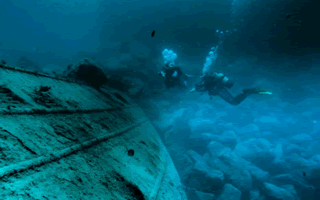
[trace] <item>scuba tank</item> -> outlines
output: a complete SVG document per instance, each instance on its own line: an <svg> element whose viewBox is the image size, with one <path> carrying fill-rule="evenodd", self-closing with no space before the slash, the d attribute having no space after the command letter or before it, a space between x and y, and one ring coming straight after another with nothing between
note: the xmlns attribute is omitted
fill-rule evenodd
<svg viewBox="0 0 320 200"><path fill-rule="evenodd" d="M221 73L214 73L214 75L213 75L221 84L229 89L235 84L229 80L230 79L223 74Z"/></svg>

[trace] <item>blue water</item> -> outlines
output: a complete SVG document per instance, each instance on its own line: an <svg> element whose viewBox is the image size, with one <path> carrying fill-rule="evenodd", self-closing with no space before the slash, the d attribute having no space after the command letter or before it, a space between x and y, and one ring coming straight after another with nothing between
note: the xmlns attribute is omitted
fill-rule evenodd
<svg viewBox="0 0 320 200"><path fill-rule="evenodd" d="M119 76L125 76L145 87L145 94L138 102L154 102L159 110L150 114L161 133L183 182L190 199L267 199L320 199L320 142L320 98L319 94L320 34L317 24L319 3L311 0L271 0L267 1L261 0L163 0L159 1L109 0L57 0L49 1L1 0L0 5L0 59L5 60L8 65L46 72L54 71L61 72L70 64L74 64L85 58L89 58L99 64L106 73L111 71ZM243 88L261 87L273 93L271 96L251 96L238 106L230 105L217 96L210 100L207 94L191 94L185 91L164 90L163 80L157 75L167 60L173 59L175 65L181 67L182 71L195 77L188 80L188 89L192 88L204 71L223 73L236 84L230 91L234 94L240 93ZM173 58L165 57L162 53L167 48L177 55ZM171 123L170 130L158 125ZM202 177L211 177L205 183Z"/></svg>

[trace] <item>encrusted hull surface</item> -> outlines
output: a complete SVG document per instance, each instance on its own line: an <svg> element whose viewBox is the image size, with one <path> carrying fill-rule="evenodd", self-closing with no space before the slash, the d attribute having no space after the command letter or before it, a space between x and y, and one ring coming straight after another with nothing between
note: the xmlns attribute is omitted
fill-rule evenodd
<svg viewBox="0 0 320 200"><path fill-rule="evenodd" d="M154 128L141 109L124 94L113 89L105 88L99 91L87 85L72 81L52 77L1 65L0 70L0 199L101 199L120 200L124 199L177 200L186 198L181 186L180 179L169 155Z"/></svg>

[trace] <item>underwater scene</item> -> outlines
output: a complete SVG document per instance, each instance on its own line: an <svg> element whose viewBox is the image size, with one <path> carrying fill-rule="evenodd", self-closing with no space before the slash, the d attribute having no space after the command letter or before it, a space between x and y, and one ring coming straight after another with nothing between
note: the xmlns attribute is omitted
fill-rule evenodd
<svg viewBox="0 0 320 200"><path fill-rule="evenodd" d="M318 26L320 2L315 0L89 0L0 0L0 29L0 200L67 200L71 199L88 200L315 200L320 199L320 33Z"/></svg>

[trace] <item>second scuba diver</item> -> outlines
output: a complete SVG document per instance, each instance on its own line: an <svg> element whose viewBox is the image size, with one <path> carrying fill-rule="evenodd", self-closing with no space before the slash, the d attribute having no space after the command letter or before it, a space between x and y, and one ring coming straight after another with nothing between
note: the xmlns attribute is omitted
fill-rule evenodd
<svg viewBox="0 0 320 200"><path fill-rule="evenodd" d="M185 74L182 72L180 67L175 66L174 67L172 63L167 63L161 72L158 74L164 78L164 82L167 89L171 88L178 87L182 88L187 89L187 78L192 76Z"/></svg>
<svg viewBox="0 0 320 200"><path fill-rule="evenodd" d="M243 89L243 92L234 97L230 93L227 89L230 89L233 85L225 75L221 73L210 73L203 75L201 78L201 82L196 85L190 92L208 92L211 100L213 96L214 96L218 95L227 102L232 105L238 105L245 99L249 96L253 94L266 94L270 95L273 94L262 89L255 88L249 89Z"/></svg>

